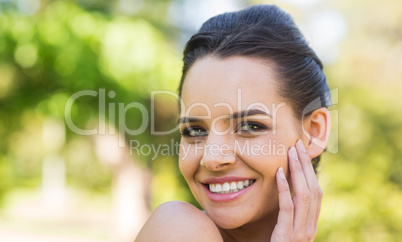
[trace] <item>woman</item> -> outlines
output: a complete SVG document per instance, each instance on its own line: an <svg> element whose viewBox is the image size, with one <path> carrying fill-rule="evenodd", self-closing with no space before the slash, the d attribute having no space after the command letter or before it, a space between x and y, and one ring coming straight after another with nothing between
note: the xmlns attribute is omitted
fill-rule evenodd
<svg viewBox="0 0 402 242"><path fill-rule="evenodd" d="M182 99L179 122L182 135L179 158L180 169L192 192L204 211L184 202L169 202L158 207L139 233L136 241L312 241L316 235L318 218L321 204L322 192L315 176L315 169L327 142L330 126L330 116L327 108L330 104L329 90L320 60L306 42L290 16L275 6L262 5L248 8L242 11L222 14L208 20L189 41L184 52L184 65L179 94Z"/></svg>

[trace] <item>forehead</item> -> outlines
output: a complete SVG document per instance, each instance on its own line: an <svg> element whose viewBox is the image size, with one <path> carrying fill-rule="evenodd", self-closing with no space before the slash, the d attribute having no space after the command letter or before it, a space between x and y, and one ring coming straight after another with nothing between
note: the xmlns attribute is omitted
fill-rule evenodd
<svg viewBox="0 0 402 242"><path fill-rule="evenodd" d="M203 115L206 106L215 109L229 109L225 106L231 106L234 111L241 111L252 106L256 107L264 105L270 108L272 104L279 104L281 101L277 92L277 87L278 83L275 71L272 64L257 58L243 57L238 56L221 59L212 56L208 56L195 62L188 72L184 82L182 93L182 100L186 108L193 106L190 113Z"/></svg>

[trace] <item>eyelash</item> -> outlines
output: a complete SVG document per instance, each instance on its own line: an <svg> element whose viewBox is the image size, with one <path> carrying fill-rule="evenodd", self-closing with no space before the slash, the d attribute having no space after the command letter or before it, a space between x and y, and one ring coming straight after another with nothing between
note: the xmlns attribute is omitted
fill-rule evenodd
<svg viewBox="0 0 402 242"><path fill-rule="evenodd" d="M197 137L204 136L208 135L208 132L203 129L202 127L196 126L191 127L191 126L189 127L184 129L181 133L182 136L189 138L193 138ZM203 132L203 135L192 135L189 133L193 131L199 131Z"/></svg>
<svg viewBox="0 0 402 242"><path fill-rule="evenodd" d="M271 129L267 127L266 126L259 123L253 122L241 122L237 127L235 132L247 134L252 134L258 132L267 131ZM188 138L193 138L207 136L208 132L206 130L199 126L195 126L191 127L192 126L189 127L184 129L181 133L182 136ZM241 130L242 126L243 128L245 126L253 126L255 127L251 129L249 128L246 130ZM195 135L194 132L198 131L202 134L200 135ZM194 131L193 134L190 133Z"/></svg>
<svg viewBox="0 0 402 242"><path fill-rule="evenodd" d="M248 132L246 133L260 132L266 130L267 130L267 128L266 126L256 122L244 122L239 124L237 130L236 128L236 132ZM254 129L242 130L239 129L245 125L249 126L253 126L255 127Z"/></svg>

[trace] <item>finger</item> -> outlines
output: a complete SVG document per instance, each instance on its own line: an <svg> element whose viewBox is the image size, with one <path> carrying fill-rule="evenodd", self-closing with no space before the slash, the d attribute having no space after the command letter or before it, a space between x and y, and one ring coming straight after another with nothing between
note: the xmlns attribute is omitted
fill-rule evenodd
<svg viewBox="0 0 402 242"><path fill-rule="evenodd" d="M281 235L285 235L293 230L294 208L292 198L290 192L289 185L287 181L284 173L282 167L280 167L277 172L276 175L277 186L279 194L278 193L279 199L279 211L277 224L275 227L275 234Z"/></svg>
<svg viewBox="0 0 402 242"><path fill-rule="evenodd" d="M306 235L309 240L315 239L317 228L316 220L316 216L320 212L316 210L320 208L321 201L319 201L319 197L320 189L317 178L312 165L311 160L305 149L303 142L299 140L296 145L298 156L300 160L301 165L310 194L310 202L306 222Z"/></svg>
<svg viewBox="0 0 402 242"><path fill-rule="evenodd" d="M299 236L303 236L305 232L305 225L310 203L310 195L304 173L299 160L295 147L289 148L289 166L291 174L293 188L294 192L293 201L295 209L294 216L294 229Z"/></svg>
<svg viewBox="0 0 402 242"><path fill-rule="evenodd" d="M315 216L315 221L314 225L317 230L317 226L320 212L321 208L322 199L323 195L323 193L320 187L319 191L317 203L317 208Z"/></svg>

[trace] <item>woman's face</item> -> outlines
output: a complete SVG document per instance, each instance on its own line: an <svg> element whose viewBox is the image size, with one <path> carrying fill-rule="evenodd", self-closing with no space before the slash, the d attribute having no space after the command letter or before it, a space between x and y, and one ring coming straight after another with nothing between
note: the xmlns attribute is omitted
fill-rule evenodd
<svg viewBox="0 0 402 242"><path fill-rule="evenodd" d="M297 128L298 122L293 116L290 106L278 94L278 88L280 84L271 65L255 58L237 56L223 59L208 56L196 61L190 69L185 79L182 94L182 108L179 121L179 125L182 135L180 148L179 163L180 169L194 195L202 207L213 221L220 227L224 229L236 228L246 224L262 220L276 220L278 211L278 194L275 179L275 175L279 167L283 167L288 177L287 152L300 136Z"/></svg>

